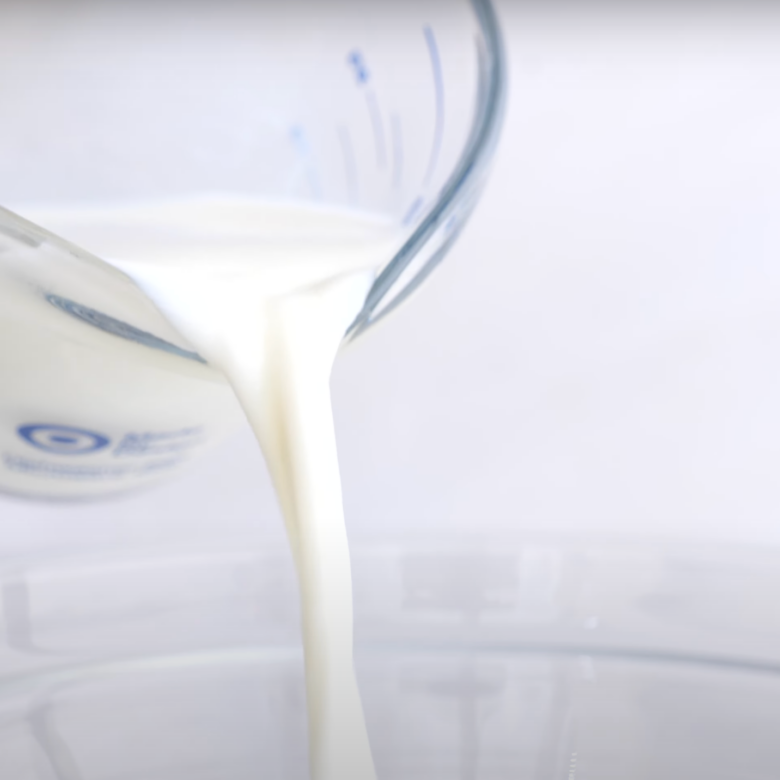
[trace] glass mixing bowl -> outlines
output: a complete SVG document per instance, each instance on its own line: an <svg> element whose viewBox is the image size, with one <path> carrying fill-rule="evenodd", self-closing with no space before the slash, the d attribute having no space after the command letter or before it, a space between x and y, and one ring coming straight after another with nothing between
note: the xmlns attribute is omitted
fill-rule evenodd
<svg viewBox="0 0 780 780"><path fill-rule="evenodd" d="M655 779L773 780L780 758L776 735L780 722L780 616L771 606L780 583L780 557L765 550L536 538L476 540L470 544L382 544L354 549L357 669L378 775L383 780L418 778L508 780ZM184 780L303 779L307 777L305 694L295 578L287 552L232 544L221 547L175 546L163 549L6 561L1 570L6 640L0 654L0 774L16 780Z"/></svg>
<svg viewBox="0 0 780 780"><path fill-rule="evenodd" d="M397 250L380 271L349 333L353 337L403 301L435 267L457 235L479 195L496 142L502 113L505 70L498 24L489 0L317 3L301 0L273 4L243 0L192 3L184 10L180 2L22 0L2 4L0 36L0 192L0 324L0 358L4 379L0 392L0 490L37 497L85 499L168 479L242 419L224 378L203 361L126 276L97 257L72 225L60 231L53 216L37 225L23 218L78 207L109 209L182 198L225 197L360 211L383 217L398 228ZM152 239L200 247L200 241L242 241L243 235L200 236L173 222Z"/></svg>

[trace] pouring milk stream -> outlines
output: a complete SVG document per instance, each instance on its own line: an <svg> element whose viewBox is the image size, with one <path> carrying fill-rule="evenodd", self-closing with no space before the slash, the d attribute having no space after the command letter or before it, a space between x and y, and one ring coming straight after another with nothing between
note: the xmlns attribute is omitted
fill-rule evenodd
<svg viewBox="0 0 780 780"><path fill-rule="evenodd" d="M362 305L377 268L388 260L398 242L397 228L386 221L363 214L225 197L210 197L108 208L51 209L26 207L21 214L104 258L132 277L200 355L227 375L262 447L282 509L299 580L301 594L312 777L318 780L371 780L375 775L352 660L352 592L348 542L344 522L336 445L330 405L329 379L333 362L345 331Z"/></svg>

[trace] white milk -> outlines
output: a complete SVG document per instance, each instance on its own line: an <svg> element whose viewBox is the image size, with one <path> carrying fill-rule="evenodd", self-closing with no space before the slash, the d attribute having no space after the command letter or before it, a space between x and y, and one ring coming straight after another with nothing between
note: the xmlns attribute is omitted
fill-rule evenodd
<svg viewBox="0 0 780 780"><path fill-rule="evenodd" d="M359 310L378 266L388 262L397 243L397 232L385 222L353 213L214 197L117 209L20 210L26 217L120 267L137 282L198 352L227 375L261 444L281 504L300 581L309 714L311 771L316 780L370 780L375 777L352 661L352 596L349 552L344 520L329 391L330 369L346 329Z"/></svg>

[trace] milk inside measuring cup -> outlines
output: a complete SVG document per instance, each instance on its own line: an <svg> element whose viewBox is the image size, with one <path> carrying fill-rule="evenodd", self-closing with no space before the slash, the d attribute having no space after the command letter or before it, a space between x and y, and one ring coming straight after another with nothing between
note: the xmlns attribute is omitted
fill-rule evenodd
<svg viewBox="0 0 780 780"><path fill-rule="evenodd" d="M0 287L0 363L2 367L2 404L0 408L0 491L36 498L83 499L134 489L169 478L242 421L242 412L224 376L205 361L125 275L15 215L0 208L0 258L3 272Z"/></svg>
<svg viewBox="0 0 780 780"><path fill-rule="evenodd" d="M89 208L68 210L26 209L24 214L83 246L130 274L205 359L226 373L261 443L284 515L301 590L312 774L318 780L369 780L375 775L352 663L352 601L349 551L344 523L336 447L330 408L329 379L332 363L346 329L362 305L377 267L390 257L399 240L395 226L385 220L348 212L222 197L209 197L105 209Z"/></svg>

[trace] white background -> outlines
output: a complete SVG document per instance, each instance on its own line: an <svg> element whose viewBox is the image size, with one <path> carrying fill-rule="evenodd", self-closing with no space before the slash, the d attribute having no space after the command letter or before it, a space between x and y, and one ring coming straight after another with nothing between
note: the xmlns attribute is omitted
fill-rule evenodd
<svg viewBox="0 0 780 780"><path fill-rule="evenodd" d="M743 5L741 11L695 6L670 16L648 10L627 12L552 4L545 10L506 1L498 6L506 30L511 82L505 129L492 180L477 213L454 250L421 293L386 324L344 351L334 371L333 390L349 528L354 540L517 533L589 534L772 543L780 542L780 18ZM176 482L136 496L88 505L43 505L0 498L3 554L70 547L138 546L235 538L281 544L281 522L257 446L246 428Z"/></svg>

